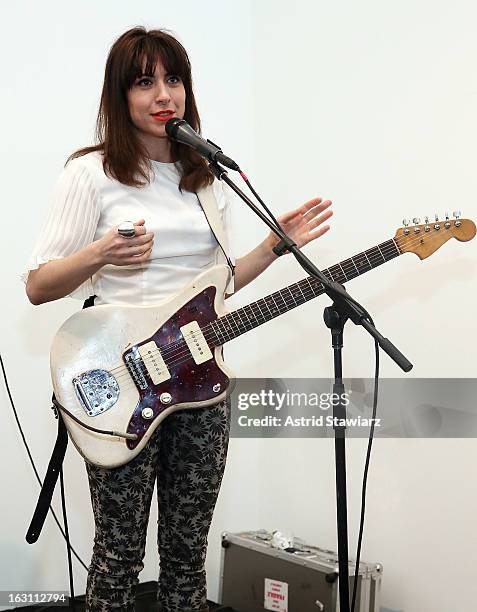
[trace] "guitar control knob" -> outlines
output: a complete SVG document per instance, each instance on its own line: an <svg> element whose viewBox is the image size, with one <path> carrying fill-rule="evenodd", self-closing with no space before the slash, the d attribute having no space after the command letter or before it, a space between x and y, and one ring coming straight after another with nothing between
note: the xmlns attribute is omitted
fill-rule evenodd
<svg viewBox="0 0 477 612"><path fill-rule="evenodd" d="M453 215L456 219L459 219L461 216L461 211L455 211L454 210Z"/></svg>
<svg viewBox="0 0 477 612"><path fill-rule="evenodd" d="M148 407L145 407L141 412L143 418L149 420L154 417L154 412L152 408Z"/></svg>
<svg viewBox="0 0 477 612"><path fill-rule="evenodd" d="M218 383L213 386L213 390L216 394L217 393L221 390L221 385L222 384Z"/></svg>
<svg viewBox="0 0 477 612"><path fill-rule="evenodd" d="M419 224L421 219L416 217L414 219L413 217L413 222L415 225Z"/></svg>
<svg viewBox="0 0 477 612"><path fill-rule="evenodd" d="M165 404L169 404L171 402L172 398L171 394L167 392L165 392L161 394L159 400L160 398L161 403Z"/></svg>

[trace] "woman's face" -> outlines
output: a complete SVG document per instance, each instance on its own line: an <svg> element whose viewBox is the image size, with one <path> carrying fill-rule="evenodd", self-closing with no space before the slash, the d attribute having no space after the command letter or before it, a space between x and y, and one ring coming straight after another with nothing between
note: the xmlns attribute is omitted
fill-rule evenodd
<svg viewBox="0 0 477 612"><path fill-rule="evenodd" d="M143 76L136 79L127 95L130 116L139 133L140 138L149 149L152 159L158 146L161 148L169 144L168 137L165 131L165 124L167 120L173 117L183 118L185 111L185 101L186 97L183 83L180 77L166 72L160 60L158 60L152 77Z"/></svg>

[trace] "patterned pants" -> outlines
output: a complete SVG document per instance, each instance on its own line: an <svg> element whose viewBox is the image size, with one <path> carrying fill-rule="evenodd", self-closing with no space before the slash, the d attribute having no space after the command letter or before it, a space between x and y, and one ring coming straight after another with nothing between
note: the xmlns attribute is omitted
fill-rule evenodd
<svg viewBox="0 0 477 612"><path fill-rule="evenodd" d="M134 611L134 590L143 561L149 512L154 485L157 478L159 511L158 530L158 546L160 558L158 601L162 612L207 612L205 564L208 533L225 466L230 426L230 404L224 401L210 408L180 410L171 414L160 424L143 450L131 462L117 468L105 469L86 463L96 528L92 560L89 569L86 596L86 612L105 612L111 610Z"/></svg>

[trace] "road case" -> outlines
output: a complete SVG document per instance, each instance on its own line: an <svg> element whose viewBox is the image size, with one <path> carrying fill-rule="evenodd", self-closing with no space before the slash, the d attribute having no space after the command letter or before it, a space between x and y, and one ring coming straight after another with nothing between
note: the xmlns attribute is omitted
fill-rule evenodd
<svg viewBox="0 0 477 612"><path fill-rule="evenodd" d="M335 552L306 544L301 540L295 538L291 547L281 549L270 546L274 534L263 530L222 534L221 573L219 595L219 603L229 606L238 612L259 612L263 610L274 610L278 612L339 612L338 573L338 558ZM382 573L382 564L360 562L355 612L379 612L379 604ZM350 561L350 599L352 592L356 564Z"/></svg>

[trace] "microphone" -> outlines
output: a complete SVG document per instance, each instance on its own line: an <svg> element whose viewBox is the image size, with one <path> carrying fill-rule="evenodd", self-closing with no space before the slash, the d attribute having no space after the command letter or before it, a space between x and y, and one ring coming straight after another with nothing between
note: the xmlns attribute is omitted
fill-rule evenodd
<svg viewBox="0 0 477 612"><path fill-rule="evenodd" d="M240 172L240 169L236 162L224 154L221 149L209 141L200 136L184 119L176 118L172 118L167 121L165 125L166 132L171 139L191 147L204 157L213 162L218 162L231 169Z"/></svg>

